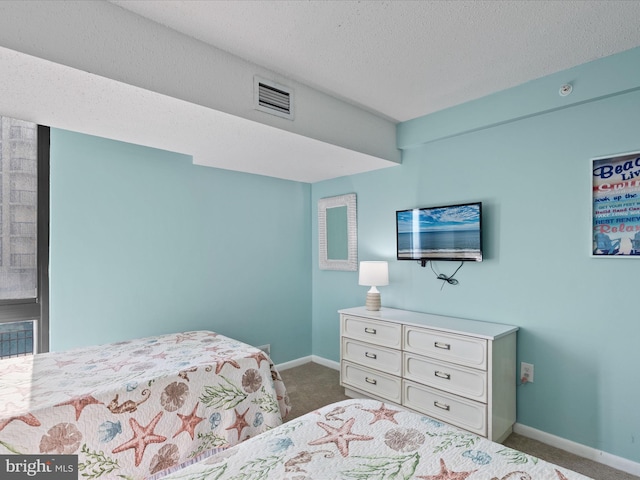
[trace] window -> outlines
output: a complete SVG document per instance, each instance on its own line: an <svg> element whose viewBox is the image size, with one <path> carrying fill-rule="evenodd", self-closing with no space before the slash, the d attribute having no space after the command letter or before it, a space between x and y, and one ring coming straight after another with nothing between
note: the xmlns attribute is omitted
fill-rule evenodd
<svg viewBox="0 0 640 480"><path fill-rule="evenodd" d="M49 129L26 121L0 116L0 358L31 354L40 351L48 351L48 259L49 235L48 231L49 215Z"/></svg>

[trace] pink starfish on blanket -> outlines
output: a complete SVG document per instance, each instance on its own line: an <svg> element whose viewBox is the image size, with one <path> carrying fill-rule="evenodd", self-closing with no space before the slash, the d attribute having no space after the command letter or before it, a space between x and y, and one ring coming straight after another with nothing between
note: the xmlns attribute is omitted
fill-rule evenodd
<svg viewBox="0 0 640 480"><path fill-rule="evenodd" d="M42 364L34 362L33 357L24 357L24 361L20 363L12 363L11 361L5 362L0 362L0 377L4 377L5 374L29 373L45 367Z"/></svg>
<svg viewBox="0 0 640 480"><path fill-rule="evenodd" d="M108 362L106 368L112 369L114 372L118 372L124 367L130 365L130 363L127 359L116 363L112 363Z"/></svg>
<svg viewBox="0 0 640 480"><path fill-rule="evenodd" d="M229 364L238 369L240 369L241 368L239 364L234 360L230 358L226 358L216 363L216 368L215 373L219 375L220 372L226 364Z"/></svg>
<svg viewBox="0 0 640 480"><path fill-rule="evenodd" d="M129 422L134 434L133 438L127 442L115 448L112 453L119 453L132 448L135 450L135 467L139 466L141 462L147 445L151 443L161 443L165 441L166 437L154 433L153 431L160 419L163 413L161 410L146 427L142 427L134 418L130 418Z"/></svg>
<svg viewBox="0 0 640 480"><path fill-rule="evenodd" d="M184 341L189 340L197 336L197 332L187 332L180 334L176 334L175 338L176 340L176 345L177 343L181 343Z"/></svg>
<svg viewBox="0 0 640 480"><path fill-rule="evenodd" d="M477 471L477 470L466 472L454 472L448 469L443 459L441 457L440 464L441 470L439 474L435 475L423 476L419 476L415 477L425 480L464 480L471 475Z"/></svg>
<svg viewBox="0 0 640 480"><path fill-rule="evenodd" d="M75 416L77 422L84 408L92 404L102 404L104 403L99 401L89 394L85 396L72 398L71 400L54 405L57 407L61 406L70 405L74 407L76 413Z"/></svg>
<svg viewBox="0 0 640 480"><path fill-rule="evenodd" d="M65 360L55 359L55 362L58 368L63 368L69 365L76 363L76 359Z"/></svg>
<svg viewBox="0 0 640 480"><path fill-rule="evenodd" d="M248 355L244 358L252 358L257 361L258 369L260 366L262 361L266 361L268 363L269 361L267 357L264 352L261 351Z"/></svg>
<svg viewBox="0 0 640 480"><path fill-rule="evenodd" d="M1 421L0 422L0 432L10 423L15 420L19 420L25 423L30 426L40 426L41 424L36 417L29 413L21 416L14 416Z"/></svg>
<svg viewBox="0 0 640 480"><path fill-rule="evenodd" d="M326 431L327 435L319 439L307 443L310 445L317 445L329 443L335 443L340 453L343 457L347 457L349 454L349 441L364 441L373 440L374 437L352 433L351 430L356 418L351 418L344 423L341 427L335 428L322 422L317 422L317 425Z"/></svg>
<svg viewBox="0 0 640 480"><path fill-rule="evenodd" d="M397 414L401 412L397 410L386 409L384 402L382 403L379 409L374 410L368 409L361 409L373 414L374 416L373 420L369 423L372 424L382 420L387 420L393 423L398 424L394 417Z"/></svg>
<svg viewBox="0 0 640 480"><path fill-rule="evenodd" d="M191 437L193 441L194 437L194 432L197 425L205 419L197 416L196 413L199 403L197 402L191 414L187 415L177 414L179 418L180 417L182 424L181 428L175 433L174 438L179 434L183 432L187 432Z"/></svg>
<svg viewBox="0 0 640 480"><path fill-rule="evenodd" d="M226 430L230 430L234 429L237 430L238 436L238 440L240 440L242 431L244 428L249 426L245 419L245 417L248 412L249 408L242 414L238 414L240 413L234 408L234 412L236 416L236 421L230 426L224 429Z"/></svg>

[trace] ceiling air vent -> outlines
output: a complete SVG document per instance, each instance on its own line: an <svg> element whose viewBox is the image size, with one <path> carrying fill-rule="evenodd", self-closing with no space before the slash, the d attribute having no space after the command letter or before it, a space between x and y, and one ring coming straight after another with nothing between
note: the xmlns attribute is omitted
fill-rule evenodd
<svg viewBox="0 0 640 480"><path fill-rule="evenodd" d="M254 77L254 104L256 110L293 120L293 92L291 88L286 86L257 77Z"/></svg>

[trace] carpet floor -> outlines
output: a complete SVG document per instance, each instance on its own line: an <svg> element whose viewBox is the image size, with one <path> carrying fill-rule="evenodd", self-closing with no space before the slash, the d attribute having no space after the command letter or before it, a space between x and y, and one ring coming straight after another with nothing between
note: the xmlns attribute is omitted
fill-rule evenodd
<svg viewBox="0 0 640 480"><path fill-rule="evenodd" d="M344 390L339 384L339 371L314 363L308 363L303 365L289 369L280 372L288 391L292 406L291 412L285 421L293 419L331 403L348 399L344 394ZM620 471L529 438L513 433L502 444L536 457L578 472L597 480L640 480L639 477Z"/></svg>

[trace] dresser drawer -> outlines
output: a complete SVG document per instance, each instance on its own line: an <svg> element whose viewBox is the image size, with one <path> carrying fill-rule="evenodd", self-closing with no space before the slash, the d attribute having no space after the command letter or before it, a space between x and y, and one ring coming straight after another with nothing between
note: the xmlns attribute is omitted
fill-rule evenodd
<svg viewBox="0 0 640 480"><path fill-rule="evenodd" d="M400 378L345 361L341 362L341 380L343 385L352 387L378 397L400 404L402 388Z"/></svg>
<svg viewBox="0 0 640 480"><path fill-rule="evenodd" d="M385 348L344 337L342 339L342 359L365 366L397 376L401 376L402 370L402 351Z"/></svg>
<svg viewBox="0 0 640 480"><path fill-rule="evenodd" d="M398 324L380 321L364 318L345 315L342 318L342 335L367 342L386 347L400 349L402 340L402 326Z"/></svg>
<svg viewBox="0 0 640 480"><path fill-rule="evenodd" d="M409 353L404 353L404 377L439 389L481 402L487 403L487 376L486 372L439 361Z"/></svg>
<svg viewBox="0 0 640 480"><path fill-rule="evenodd" d="M405 326L404 335L405 346L404 350L433 358L481 369L486 370L487 366L487 341L483 339L470 337L410 326Z"/></svg>
<svg viewBox="0 0 640 480"><path fill-rule="evenodd" d="M408 408L412 409L482 436L487 436L487 418L486 405L469 400L409 381L404 379L403 386L404 405Z"/></svg>

